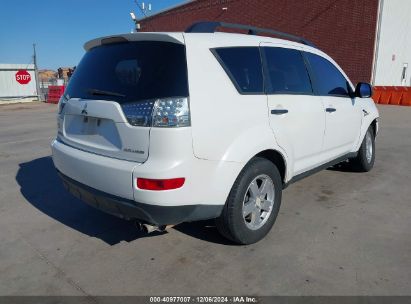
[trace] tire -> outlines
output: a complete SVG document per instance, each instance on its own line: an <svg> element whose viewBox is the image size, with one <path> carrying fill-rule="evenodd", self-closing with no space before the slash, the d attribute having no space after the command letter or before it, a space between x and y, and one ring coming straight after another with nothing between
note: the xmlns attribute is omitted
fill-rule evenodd
<svg viewBox="0 0 411 304"><path fill-rule="evenodd" d="M268 160L260 157L254 157L242 170L236 180L230 192L221 215L216 221L217 228L222 235L228 239L238 244L252 244L264 238L273 226L279 211L281 203L282 187L282 182L280 174L276 166Z"/></svg>
<svg viewBox="0 0 411 304"><path fill-rule="evenodd" d="M375 160L375 138L374 133L372 127L369 127L364 137L363 141L357 154L356 158L352 159L351 162L354 169L359 172L368 172L373 168Z"/></svg>

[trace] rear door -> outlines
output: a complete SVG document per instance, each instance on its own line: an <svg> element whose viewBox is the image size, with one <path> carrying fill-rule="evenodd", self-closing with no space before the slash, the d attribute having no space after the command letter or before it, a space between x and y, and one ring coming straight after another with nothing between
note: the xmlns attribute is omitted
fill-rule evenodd
<svg viewBox="0 0 411 304"><path fill-rule="evenodd" d="M326 115L326 128L323 148L324 154L328 160L334 159L350 152L359 139L362 116L362 112L358 100L353 96L350 82L347 79L334 63L323 57L312 53L303 53L307 58L313 75L315 92L322 98Z"/></svg>
<svg viewBox="0 0 411 304"><path fill-rule="evenodd" d="M124 39L112 39L107 43L96 46L87 51L70 80L64 96L65 105L60 117L62 118L59 139L69 145L85 151L120 159L138 162L144 162L148 158L150 130L152 123L152 114L156 100L163 98L188 96L187 69L184 44L164 41L128 41Z"/></svg>
<svg viewBox="0 0 411 304"><path fill-rule="evenodd" d="M280 146L282 146L290 155L294 161L294 166L293 170L294 174L298 174L313 168L322 162L322 147L325 128L325 114L323 104L320 97L314 95L310 77L303 57L300 49L294 49L276 46L269 43L262 43L261 47L264 64L265 83L267 95L270 125Z"/></svg>

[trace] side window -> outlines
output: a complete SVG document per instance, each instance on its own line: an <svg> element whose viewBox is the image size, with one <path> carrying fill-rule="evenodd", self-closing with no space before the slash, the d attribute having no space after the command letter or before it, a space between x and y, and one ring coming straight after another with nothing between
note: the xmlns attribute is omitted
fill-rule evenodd
<svg viewBox="0 0 411 304"><path fill-rule="evenodd" d="M240 94L263 94L263 81L261 61L260 53L258 47L231 47L229 48L218 48L212 50L214 54L228 75Z"/></svg>
<svg viewBox="0 0 411 304"><path fill-rule="evenodd" d="M308 72L306 68L304 60L300 51L292 49L273 47L263 47L264 54L266 60L265 71L267 79L267 93L270 94L276 93L295 94L312 94L313 90Z"/></svg>
<svg viewBox="0 0 411 304"><path fill-rule="evenodd" d="M335 66L335 65L326 59L320 56L310 53L305 53L310 63L315 79L315 84L319 95L326 96L328 95L333 96L350 96L350 86L347 80Z"/></svg>

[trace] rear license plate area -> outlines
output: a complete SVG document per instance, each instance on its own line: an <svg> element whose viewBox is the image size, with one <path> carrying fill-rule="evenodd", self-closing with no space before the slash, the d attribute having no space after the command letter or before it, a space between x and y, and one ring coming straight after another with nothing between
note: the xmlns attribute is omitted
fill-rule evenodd
<svg viewBox="0 0 411 304"><path fill-rule="evenodd" d="M98 128L101 124L101 118L89 117L85 116L82 120L81 134L86 135L94 135L98 134Z"/></svg>

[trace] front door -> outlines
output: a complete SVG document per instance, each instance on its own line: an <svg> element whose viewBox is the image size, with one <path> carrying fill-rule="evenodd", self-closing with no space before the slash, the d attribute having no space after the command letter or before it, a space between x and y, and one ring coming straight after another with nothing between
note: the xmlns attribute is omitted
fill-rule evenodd
<svg viewBox="0 0 411 304"><path fill-rule="evenodd" d="M324 138L323 151L326 158L330 160L334 159L351 152L354 146L359 140L360 131L363 113L358 100L352 94L353 90L345 75L331 62L325 58L315 54L309 53L304 53L309 61L314 80L316 93L321 96L326 115L326 129Z"/></svg>

